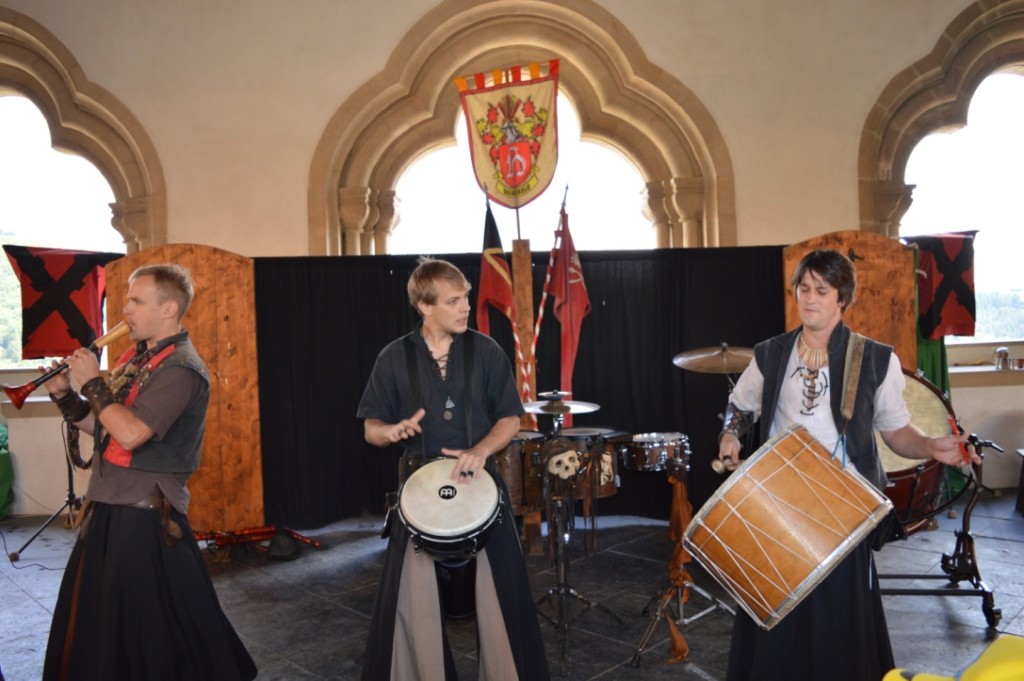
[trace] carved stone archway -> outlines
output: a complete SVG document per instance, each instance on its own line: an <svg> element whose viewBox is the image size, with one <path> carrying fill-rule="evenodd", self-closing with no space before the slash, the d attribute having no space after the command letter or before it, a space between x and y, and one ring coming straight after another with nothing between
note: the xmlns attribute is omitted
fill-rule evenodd
<svg viewBox="0 0 1024 681"><path fill-rule="evenodd" d="M1008 0L996 3L979 0L962 12L944 31L931 53L895 76L885 88L869 114L862 133L858 160L860 229L897 238L901 218L910 207L913 186L905 183L906 164L914 148L926 135L965 126L970 101L977 87L987 76L999 71L1024 70L1024 0Z"/></svg>
<svg viewBox="0 0 1024 681"><path fill-rule="evenodd" d="M615 17L591 0L446 0L423 17L402 39L383 71L358 89L333 115L313 155L309 188L309 253L313 255L386 253L387 237L398 215L393 189L402 171L420 154L453 139L452 126L460 106L452 77L512 64L561 58L560 87L579 112L582 138L605 143L632 159L646 182L646 213L653 223L658 247L736 245L734 181L731 160L721 134L707 110L685 86L647 60L638 42Z"/></svg>
<svg viewBox="0 0 1024 681"><path fill-rule="evenodd" d="M123 238L129 254L167 241L166 192L162 170L155 149L141 125L122 103L107 91L87 79L77 61L58 39L39 23L15 11L0 6L0 91L14 92L29 99L40 109L48 124L54 148L71 152L92 162L108 182L114 195L111 224Z"/></svg>

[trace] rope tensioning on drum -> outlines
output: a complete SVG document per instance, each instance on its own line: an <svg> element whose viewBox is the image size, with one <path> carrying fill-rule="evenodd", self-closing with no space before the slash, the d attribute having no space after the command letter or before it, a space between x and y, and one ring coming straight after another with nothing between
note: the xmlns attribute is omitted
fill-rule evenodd
<svg viewBox="0 0 1024 681"><path fill-rule="evenodd" d="M772 452L782 460L783 465L757 482L757 488L763 489L767 481L787 470L794 471L806 485L806 489L821 503L823 510L829 514L839 529L827 525L822 521L799 508L787 503L785 507L790 508L819 526L830 531L837 536L847 536L850 531L863 525L865 519L873 516L873 511L878 507L859 502L858 493L864 492L866 488L853 486L848 477L851 474L822 459L805 443L805 446L789 459ZM837 483L846 494L844 495L826 485L807 477L794 463L802 456L810 456L812 461L821 463L820 467L830 475L830 482ZM864 515L856 524L851 526L842 519L820 492L827 492L831 501L839 503ZM769 497L775 504L784 503L769 492Z"/></svg>
<svg viewBox="0 0 1024 681"><path fill-rule="evenodd" d="M718 545L724 551L726 556L732 559L732 565L752 584L754 580L749 577L754 574L760 577L772 587L783 593L793 585L785 577L772 563L772 573L767 573L754 564L723 541L719 540ZM804 556L797 554L784 545L777 542L775 543L788 551L790 555L809 567L815 565L811 561L807 561ZM765 557L769 555L765 548L765 544L753 533L749 534ZM749 530L752 526L748 523L743 523L743 527ZM717 532L713 535L718 538Z"/></svg>
<svg viewBox="0 0 1024 681"><path fill-rule="evenodd" d="M831 490L821 485L817 490L810 484L805 484L812 494L832 516L832 520L845 531L837 532L822 521L791 504L768 495L776 511L783 512L783 506L840 538L839 544L831 548L824 561L815 562L806 560L805 556L797 553L789 546L777 540L758 527L739 515L737 505L723 498L727 508L726 519L735 516L764 555L768 556L765 539L806 565L813 568L808 574L802 576L799 587L823 571L830 572L836 566L825 567L828 559L843 553L852 541L849 532L863 528L867 519L877 507L861 506L850 502L849 498L841 497ZM801 441L804 446L789 458L780 457L783 465L755 484L755 488L764 491L765 482L786 469L794 469L801 480L806 483L811 482L793 463L801 456L812 456L815 463L820 463L829 473L831 478L854 497L858 488L852 487L832 461L810 450L806 442ZM776 580L725 544L716 530L709 532L711 536L733 562L734 566L749 584L753 584L752 573L762 577L769 585L783 594L788 594L789 582L777 569L773 570ZM716 566L712 565L712 569L721 577L721 581L731 584L735 592L744 594L769 612L781 612L795 599L794 595L786 595L776 611L760 593L752 594L735 579ZM859 523L850 529L826 503L819 489L824 489L847 505L864 514ZM807 555L819 555L806 543L801 544ZM706 541L693 547L703 554L710 541ZM740 503L750 498L749 493Z"/></svg>

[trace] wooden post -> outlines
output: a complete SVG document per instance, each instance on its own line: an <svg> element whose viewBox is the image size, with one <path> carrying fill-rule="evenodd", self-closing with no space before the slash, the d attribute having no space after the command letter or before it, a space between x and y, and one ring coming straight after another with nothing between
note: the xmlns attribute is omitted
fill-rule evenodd
<svg viewBox="0 0 1024 681"><path fill-rule="evenodd" d="M524 361L530 370L525 378L528 386L528 394L535 399L536 393L536 371L535 361L531 351L534 335L533 293L532 286L532 257L529 241L518 239L513 241L512 264L513 289L516 308L516 328ZM545 552L541 534L541 509L527 508L523 514L522 538L527 555L541 555ZM522 465L524 476L532 475L533 462L527 459L531 454L524 448ZM522 395L524 378L521 368L517 365L516 376L517 387ZM533 419L525 414L521 420L521 428L528 430L533 428Z"/></svg>
<svg viewBox="0 0 1024 681"><path fill-rule="evenodd" d="M516 308L516 330L520 342L524 360L530 369L528 379L529 395L535 399L536 391L536 381L535 362L531 352L534 334L533 294L532 287L532 259L529 240L513 240L512 263L513 291ZM524 378L517 366L516 382L521 394ZM532 419L529 426L523 425L528 428L532 426Z"/></svg>

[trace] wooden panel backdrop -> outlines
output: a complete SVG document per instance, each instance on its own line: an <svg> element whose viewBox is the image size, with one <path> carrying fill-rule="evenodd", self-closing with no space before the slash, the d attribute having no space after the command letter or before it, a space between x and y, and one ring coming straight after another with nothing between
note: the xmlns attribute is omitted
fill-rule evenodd
<svg viewBox="0 0 1024 681"><path fill-rule="evenodd" d="M841 231L823 235L786 247L783 252L786 299L786 329L792 329L799 325L800 320L790 279L801 258L809 251L824 248L837 250L849 256L853 252L857 276L856 302L843 314L844 323L853 330L894 347L903 368L914 372L917 367L917 318L915 256L913 248L903 245L897 240L873 233L858 231Z"/></svg>
<svg viewBox="0 0 1024 681"><path fill-rule="evenodd" d="M144 250L106 264L108 325L114 325L121 317L130 274L140 266L163 263L177 263L191 270L196 286L196 296L183 322L196 348L207 364L211 379L211 393L200 469L190 479L191 503L188 515L195 531L232 531L262 525L264 521L253 266L252 260L232 253L202 245L172 244ZM111 345L108 356L116 360L131 342L125 337Z"/></svg>

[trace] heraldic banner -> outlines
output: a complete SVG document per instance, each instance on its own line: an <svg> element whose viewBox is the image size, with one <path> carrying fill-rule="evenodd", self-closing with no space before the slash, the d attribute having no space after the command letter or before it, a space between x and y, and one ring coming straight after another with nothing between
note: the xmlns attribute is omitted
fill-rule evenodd
<svg viewBox="0 0 1024 681"><path fill-rule="evenodd" d="M455 78L467 124L473 166L478 183L493 201L510 208L518 208L538 197L548 186L554 174L557 158L556 105L559 60L551 60L543 64L535 63Z"/></svg>

